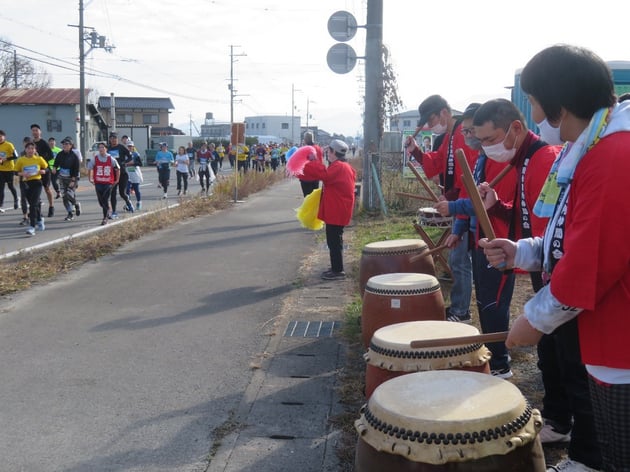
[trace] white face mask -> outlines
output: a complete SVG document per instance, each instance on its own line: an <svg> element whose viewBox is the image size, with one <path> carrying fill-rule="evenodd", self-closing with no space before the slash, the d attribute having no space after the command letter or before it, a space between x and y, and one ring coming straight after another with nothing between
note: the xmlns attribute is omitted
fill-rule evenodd
<svg viewBox="0 0 630 472"><path fill-rule="evenodd" d="M537 123L539 130L539 134L540 138L548 144L553 145L559 145L564 143L560 137L560 127L554 128L548 121L546 117L541 123Z"/></svg>
<svg viewBox="0 0 630 472"><path fill-rule="evenodd" d="M433 134L440 135L446 132L447 130L447 126L442 124L438 122L434 127L430 128L430 130Z"/></svg>
<svg viewBox="0 0 630 472"><path fill-rule="evenodd" d="M487 157L497 162L503 163L508 162L513 158L516 152L516 146L510 149L506 149L504 145L505 140L510 130L509 128L505 138L500 142L496 144L488 146L482 146L483 150Z"/></svg>

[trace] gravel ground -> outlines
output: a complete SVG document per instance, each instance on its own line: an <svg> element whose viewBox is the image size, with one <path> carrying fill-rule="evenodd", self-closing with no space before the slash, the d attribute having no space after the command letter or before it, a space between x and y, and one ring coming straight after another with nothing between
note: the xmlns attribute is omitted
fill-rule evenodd
<svg viewBox="0 0 630 472"><path fill-rule="evenodd" d="M340 375L341 382L340 395L346 407L346 414L332 419L334 427L343 431L343 440L339 443L338 453L343 463L344 471L353 471L354 455L354 450L356 443L356 436L353 425L355 419L359 417L359 409L365 401L363 394L365 375L365 364L362 357L364 351L361 343L349 338L347 342L347 353L348 364ZM516 385L533 406L540 409L543 391L540 374L536 365L537 357L536 348L522 348L511 352L513 376L509 381ZM517 279L511 308L512 320L519 314L524 303L533 295L529 275L517 275ZM567 452L564 447L545 447L545 456L547 464L553 465L565 456ZM476 313L474 295L474 290L472 304L473 324L479 329L478 317ZM347 266L354 265L353 275L358 279L358 260L347 262ZM442 293L447 298L450 288L450 284L442 283Z"/></svg>

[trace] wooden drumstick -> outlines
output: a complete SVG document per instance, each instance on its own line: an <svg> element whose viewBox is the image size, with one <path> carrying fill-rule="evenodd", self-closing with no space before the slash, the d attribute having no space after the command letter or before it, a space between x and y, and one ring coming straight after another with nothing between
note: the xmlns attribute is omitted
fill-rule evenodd
<svg viewBox="0 0 630 472"><path fill-rule="evenodd" d="M463 149L457 149L455 152L457 161L463 173L462 176L462 180L472 204L480 226L488 240L492 240L496 238L495 233L490 221L486 210L478 190L464 153Z"/></svg>
<svg viewBox="0 0 630 472"><path fill-rule="evenodd" d="M489 183L490 188L494 188L514 167L514 165L513 164L509 164Z"/></svg>
<svg viewBox="0 0 630 472"><path fill-rule="evenodd" d="M439 201L438 197L435 194L423 177L417 170L413 164L409 161L408 160L407 165L411 170L419 181L427 191L429 194L432 200L435 202Z"/></svg>
<svg viewBox="0 0 630 472"><path fill-rule="evenodd" d="M500 332L474 335L449 338L443 338L411 341L410 346L413 349L432 348L450 346L481 343L498 342L505 341L509 333L507 330L503 332Z"/></svg>
<svg viewBox="0 0 630 472"><path fill-rule="evenodd" d="M429 201L433 202L434 200L428 197L423 196L405 192L395 192L395 194L399 196L408 197L421 200Z"/></svg>
<svg viewBox="0 0 630 472"><path fill-rule="evenodd" d="M443 250L448 248L448 246L446 245L441 245L433 248L427 251L425 251L419 254L412 256L409 258L409 262L412 263L416 262L418 260L427 256L431 256L434 254L438 253Z"/></svg>

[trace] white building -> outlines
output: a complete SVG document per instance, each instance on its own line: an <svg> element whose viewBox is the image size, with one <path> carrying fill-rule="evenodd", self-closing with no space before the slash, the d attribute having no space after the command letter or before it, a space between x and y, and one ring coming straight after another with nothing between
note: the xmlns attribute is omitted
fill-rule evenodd
<svg viewBox="0 0 630 472"><path fill-rule="evenodd" d="M264 115L260 116L255 116L245 117L245 136L277 136L279 141L285 142L290 144L295 143L299 143L301 138L301 120L299 116L281 116Z"/></svg>

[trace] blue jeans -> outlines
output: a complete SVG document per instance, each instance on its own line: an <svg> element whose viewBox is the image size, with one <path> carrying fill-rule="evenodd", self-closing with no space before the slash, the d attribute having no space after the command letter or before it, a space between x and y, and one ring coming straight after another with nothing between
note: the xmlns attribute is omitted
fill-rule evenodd
<svg viewBox="0 0 630 472"><path fill-rule="evenodd" d="M448 263L454 279L450 295L450 314L459 315L465 315L469 313L472 291L472 266L470 254L468 247L468 232L465 232L463 239L455 248L450 251Z"/></svg>
<svg viewBox="0 0 630 472"><path fill-rule="evenodd" d="M509 310L515 283L515 274L511 271L503 272L488 266L488 262L481 248L477 248L472 251L473 271L475 286L475 292L481 328L483 333L490 333L507 331L509 327L510 315ZM496 370L509 368L508 353L504 342L496 342L494 343L486 343L486 347L492 352L490 363L491 370Z"/></svg>

